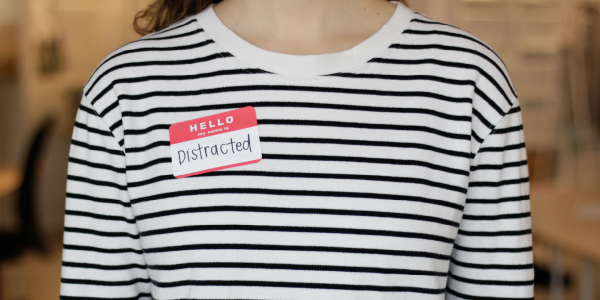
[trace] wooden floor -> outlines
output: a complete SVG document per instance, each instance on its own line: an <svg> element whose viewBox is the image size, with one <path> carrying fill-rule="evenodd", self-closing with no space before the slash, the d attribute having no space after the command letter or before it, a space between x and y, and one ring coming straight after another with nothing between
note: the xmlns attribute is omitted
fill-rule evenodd
<svg viewBox="0 0 600 300"><path fill-rule="evenodd" d="M62 244L58 240L51 243L48 249L48 253L42 254L35 252L27 252L23 254L15 260L3 262L0 266L0 300L55 300L59 299L61 261L62 249Z"/></svg>

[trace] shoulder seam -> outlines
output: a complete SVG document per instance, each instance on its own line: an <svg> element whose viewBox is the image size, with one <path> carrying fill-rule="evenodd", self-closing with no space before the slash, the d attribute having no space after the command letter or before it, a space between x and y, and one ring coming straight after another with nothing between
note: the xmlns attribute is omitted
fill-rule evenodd
<svg viewBox="0 0 600 300"><path fill-rule="evenodd" d="M521 106L515 106L517 102L518 101L514 101L513 103L497 122L490 127L491 131L484 137L483 137L481 142L480 145L483 145L487 138L493 134L498 130L497 127L508 115L512 113L511 111L516 110L516 109ZM480 146L479 148L473 157L473 160L477 154L478 155L483 147Z"/></svg>
<svg viewBox="0 0 600 300"><path fill-rule="evenodd" d="M124 153L125 153L125 149L124 145L121 145L114 134L113 130L110 127L104 118L104 117L99 114L97 110L88 98L87 98L84 94L83 99L90 108L99 119L106 128L110 136L109 138L113 139L118 146L119 150ZM111 90L114 94L114 90L111 89Z"/></svg>

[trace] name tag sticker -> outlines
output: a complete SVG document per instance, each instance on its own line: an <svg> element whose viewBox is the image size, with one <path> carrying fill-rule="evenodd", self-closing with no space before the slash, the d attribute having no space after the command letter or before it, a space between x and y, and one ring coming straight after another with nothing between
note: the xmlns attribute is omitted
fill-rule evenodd
<svg viewBox="0 0 600 300"><path fill-rule="evenodd" d="M223 169L260 162L262 156L255 109L249 106L243 108L196 119L173 124L169 129L173 174L177 179Z"/></svg>

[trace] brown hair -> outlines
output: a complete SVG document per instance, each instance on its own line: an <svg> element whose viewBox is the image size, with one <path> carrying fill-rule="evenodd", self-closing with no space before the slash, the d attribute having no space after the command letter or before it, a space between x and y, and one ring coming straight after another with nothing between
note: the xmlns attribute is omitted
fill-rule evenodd
<svg viewBox="0 0 600 300"><path fill-rule="evenodd" d="M214 2L220 2L213 0L155 0L147 8L137 13L135 16L133 24L134 30L141 35L146 35L163 29L189 16L195 15ZM406 4L405 0L397 0L405 5Z"/></svg>

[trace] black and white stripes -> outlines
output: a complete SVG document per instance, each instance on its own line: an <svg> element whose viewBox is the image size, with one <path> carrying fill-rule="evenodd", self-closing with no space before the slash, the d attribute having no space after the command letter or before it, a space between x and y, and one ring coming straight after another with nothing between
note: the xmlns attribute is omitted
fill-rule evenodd
<svg viewBox="0 0 600 300"><path fill-rule="evenodd" d="M503 63L487 46L466 32L412 13L412 19L388 47L357 66L322 75L284 75L234 56L204 24L201 14L118 49L101 63L87 84L74 129L69 166L61 299L444 299L533 299L533 279L527 165L519 104ZM262 162L175 180L172 174L168 129L171 124L251 105L256 109L263 156Z"/></svg>

